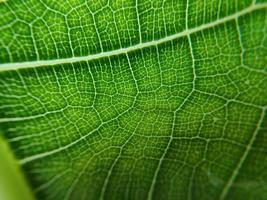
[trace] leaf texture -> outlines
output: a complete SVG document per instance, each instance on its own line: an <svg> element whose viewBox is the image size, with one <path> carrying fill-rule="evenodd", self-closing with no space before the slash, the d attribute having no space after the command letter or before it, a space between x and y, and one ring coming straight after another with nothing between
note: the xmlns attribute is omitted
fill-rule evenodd
<svg viewBox="0 0 267 200"><path fill-rule="evenodd" d="M32 0L26 1L9 0L0 2L0 129L18 160L35 194L38 199L267 199L267 193L267 58L267 2L263 0L259 1L207 0L200 1L186 0L143 1L119 0L66 1L60 0Z"/></svg>

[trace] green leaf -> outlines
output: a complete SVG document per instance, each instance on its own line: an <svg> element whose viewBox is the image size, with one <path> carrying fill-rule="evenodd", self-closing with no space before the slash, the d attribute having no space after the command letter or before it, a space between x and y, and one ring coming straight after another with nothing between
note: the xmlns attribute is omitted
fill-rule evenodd
<svg viewBox="0 0 267 200"><path fill-rule="evenodd" d="M21 173L20 169L18 168L18 164L11 152L9 147L2 137L0 137L0 155L1 159L0 172L0 199L11 200L25 199L30 200L34 199L30 189L27 185L22 174Z"/></svg>
<svg viewBox="0 0 267 200"><path fill-rule="evenodd" d="M267 193L267 38L267 2L263 0L207 0L203 1L153 0L134 1L126 0L94 0L90 1L36 0L7 0L0 3L0 128L22 168L31 188L38 199L206 199L267 199ZM1 180L5 174L0 167Z"/></svg>

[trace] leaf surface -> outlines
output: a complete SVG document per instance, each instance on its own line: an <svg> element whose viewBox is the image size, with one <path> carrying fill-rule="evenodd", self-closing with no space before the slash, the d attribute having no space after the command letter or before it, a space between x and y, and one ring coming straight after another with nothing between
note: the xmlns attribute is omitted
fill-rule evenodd
<svg viewBox="0 0 267 200"><path fill-rule="evenodd" d="M80 1L76 0L68 1L7 0L0 3L0 129L18 160L35 194L38 199L255 199L267 199L267 193L267 110L267 50L267 2L263 0L259 1L238 0L188 1L167 0L163 1L150 0L138 1L122 0Z"/></svg>

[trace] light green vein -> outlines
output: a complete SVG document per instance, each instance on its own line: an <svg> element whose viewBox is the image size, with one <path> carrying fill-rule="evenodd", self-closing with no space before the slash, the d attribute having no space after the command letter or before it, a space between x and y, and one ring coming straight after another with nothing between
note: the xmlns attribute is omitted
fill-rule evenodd
<svg viewBox="0 0 267 200"><path fill-rule="evenodd" d="M173 35L171 35L161 39L139 44L132 46L111 51L94 54L85 56L77 57L65 58L49 60L44 60L32 61L13 63L8 63L0 64L0 72L10 70L16 70L24 68L32 68L44 66L57 65L63 64L74 63L84 61L88 61L108 57L122 54L152 46L154 46L186 36L216 26L238 18L253 11L260 9L267 8L267 3L263 3L259 4L254 4L240 11L233 14L220 19L218 19L212 22L204 24L200 26L188 29Z"/></svg>

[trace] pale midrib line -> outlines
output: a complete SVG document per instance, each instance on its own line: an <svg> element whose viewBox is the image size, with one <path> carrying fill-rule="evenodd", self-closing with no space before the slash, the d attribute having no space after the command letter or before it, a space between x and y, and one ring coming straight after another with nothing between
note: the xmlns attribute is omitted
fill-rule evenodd
<svg viewBox="0 0 267 200"><path fill-rule="evenodd" d="M261 115L259 120L253 133L251 139L250 139L248 144L237 165L233 171L224 188L223 189L221 194L219 198L221 200L225 199L225 198L227 195L237 176L238 176L238 173L243 165L252 147L260 129L261 129L261 125L264 119L267 106L266 108L262 109Z"/></svg>
<svg viewBox="0 0 267 200"><path fill-rule="evenodd" d="M26 68L31 68L44 66L55 65L74 63L84 61L88 61L108 57L127 53L133 51L139 50L147 47L159 45L159 44L174 40L184 36L187 36L193 33L201 31L227 22L235 19L250 12L267 7L267 3L258 4L252 5L240 11L233 14L217 20L212 22L201 25L197 27L185 30L181 32L161 39L148 42L142 43L129 47L119 49L111 51L99 53L91 55L76 57L57 59L50 60L30 61L26 62L10 63L0 64L0 71L16 70Z"/></svg>

